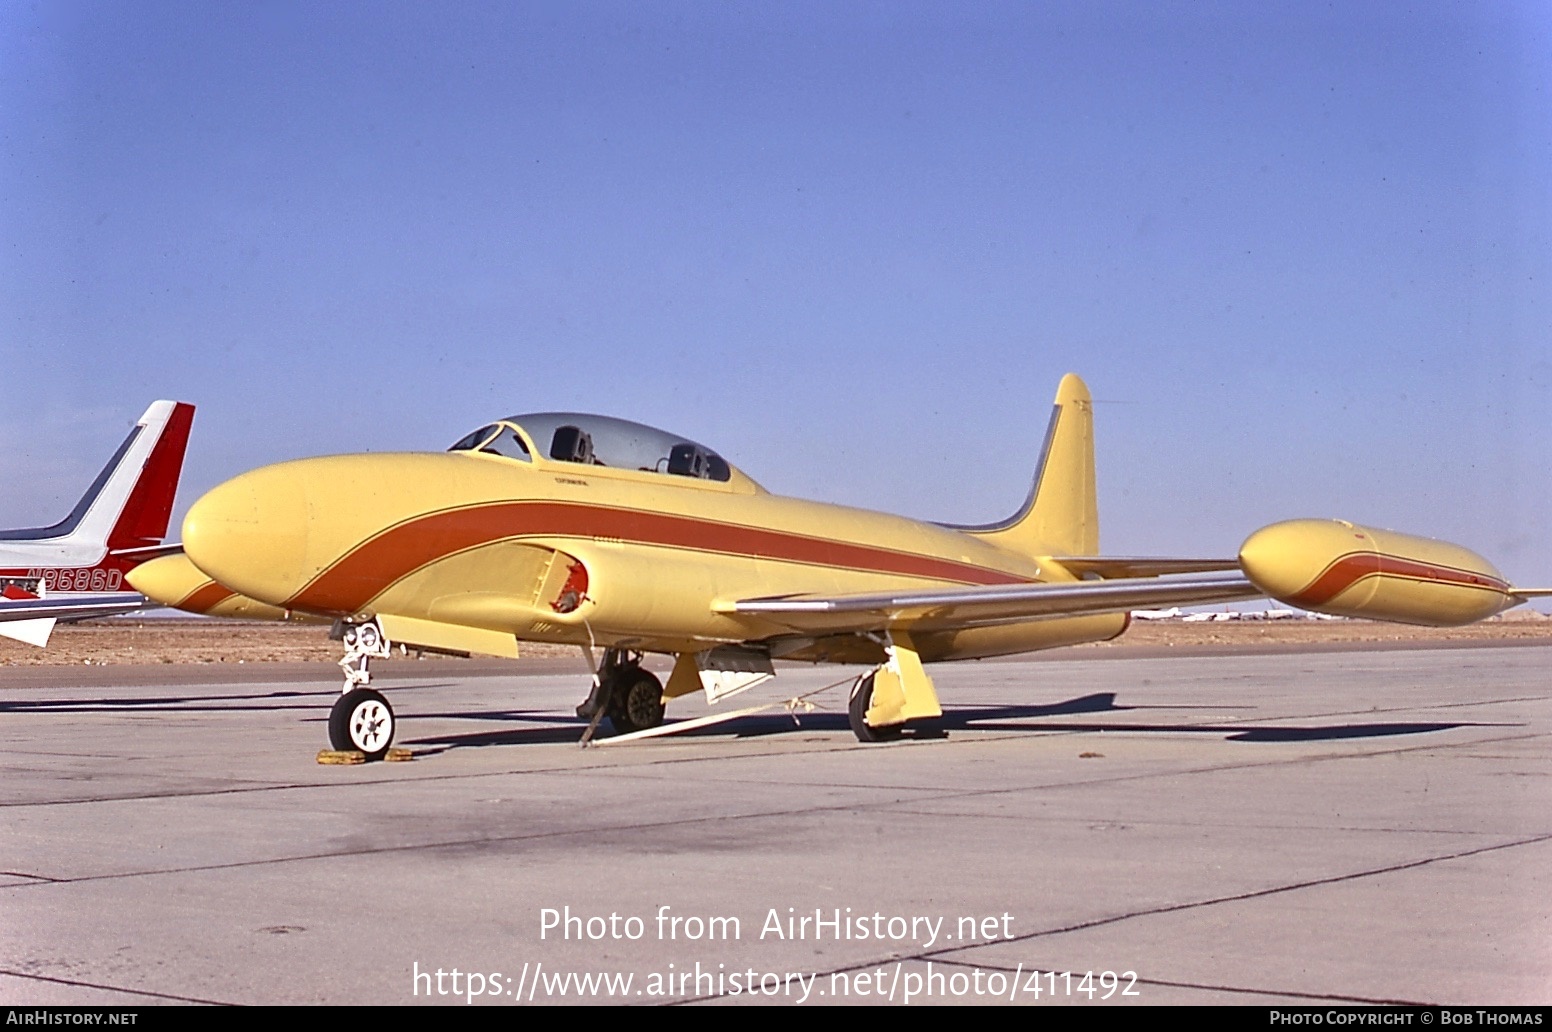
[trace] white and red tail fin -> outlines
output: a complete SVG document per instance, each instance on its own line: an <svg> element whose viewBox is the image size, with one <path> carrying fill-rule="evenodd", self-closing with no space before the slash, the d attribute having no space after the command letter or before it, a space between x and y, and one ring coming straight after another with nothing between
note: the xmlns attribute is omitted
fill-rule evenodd
<svg viewBox="0 0 1552 1032"><path fill-rule="evenodd" d="M159 424L154 444L108 536L107 544L113 552L159 545L166 537L194 414L194 405L187 403L173 403L164 418L159 412L153 417L156 407L167 402L157 402L141 421L149 433Z"/></svg>
<svg viewBox="0 0 1552 1032"><path fill-rule="evenodd" d="M154 401L64 521L47 527L0 530L0 553L46 542L59 546L94 546L105 553L131 550L159 544L166 535L195 408L186 402Z"/></svg>
<svg viewBox="0 0 1552 1032"><path fill-rule="evenodd" d="M159 400L151 405L65 519L46 527L0 530L0 635L40 646L45 645L56 620L82 619L143 608L147 601L139 593L123 590L126 571L162 550L192 423L194 405Z"/></svg>

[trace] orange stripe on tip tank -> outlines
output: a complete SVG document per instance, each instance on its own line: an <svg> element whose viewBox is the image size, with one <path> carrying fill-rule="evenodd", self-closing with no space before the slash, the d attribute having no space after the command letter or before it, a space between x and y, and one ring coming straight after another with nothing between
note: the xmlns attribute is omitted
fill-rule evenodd
<svg viewBox="0 0 1552 1032"><path fill-rule="evenodd" d="M1365 577L1381 575L1406 577L1415 580L1440 582L1456 586L1475 588L1503 593L1510 588L1506 582L1478 573L1369 552L1347 554L1334 561L1301 592L1285 600L1293 604L1309 607L1326 604Z"/></svg>
<svg viewBox="0 0 1552 1032"><path fill-rule="evenodd" d="M217 582L211 581L198 588L176 604L176 608L201 613L206 613L215 606L234 596L236 593Z"/></svg>

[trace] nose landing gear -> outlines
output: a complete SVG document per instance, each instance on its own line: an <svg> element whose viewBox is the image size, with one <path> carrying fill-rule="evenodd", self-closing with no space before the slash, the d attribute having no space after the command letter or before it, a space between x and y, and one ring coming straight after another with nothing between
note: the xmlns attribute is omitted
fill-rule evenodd
<svg viewBox="0 0 1552 1032"><path fill-rule="evenodd" d="M395 719L390 705L382 694L369 688L355 688L342 695L332 707L329 722L329 737L332 748L339 751L359 751L369 760L380 760L386 755L392 742L395 728Z"/></svg>
<svg viewBox="0 0 1552 1032"><path fill-rule="evenodd" d="M395 719L391 706L383 695L369 687L371 676L368 666L370 658L389 656L390 643L375 623L344 626L340 638L346 646L346 653L339 663L345 678L342 694L332 706L328 726L330 745L334 750L343 752L354 751L362 753L367 760L381 760L387 755L395 733Z"/></svg>

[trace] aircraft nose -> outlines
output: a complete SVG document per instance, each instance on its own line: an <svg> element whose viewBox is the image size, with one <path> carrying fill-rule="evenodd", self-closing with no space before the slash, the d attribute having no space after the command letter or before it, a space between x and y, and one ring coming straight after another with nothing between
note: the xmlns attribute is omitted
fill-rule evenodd
<svg viewBox="0 0 1552 1032"><path fill-rule="evenodd" d="M274 605L284 605L318 570L308 570L308 495L305 462L265 466L221 484L201 497L186 514L182 531L184 550L190 560L204 573L237 592Z"/></svg>

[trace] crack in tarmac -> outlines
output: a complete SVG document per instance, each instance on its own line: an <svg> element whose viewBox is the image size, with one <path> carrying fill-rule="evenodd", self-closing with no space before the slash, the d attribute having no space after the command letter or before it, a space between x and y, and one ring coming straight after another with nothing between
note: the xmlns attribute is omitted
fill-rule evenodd
<svg viewBox="0 0 1552 1032"><path fill-rule="evenodd" d="M12 969L0 968L0 976L9 976L26 980L68 986L74 988L85 988L116 992L168 1001L219 1006L236 1006L229 1002L141 989L134 989L102 983L22 972ZM12 1009L23 1009L17 1006Z"/></svg>
<svg viewBox="0 0 1552 1032"><path fill-rule="evenodd" d="M1389 750L1200 767L1177 771L1151 772L1061 783L966 790L902 789L894 790L939 794L873 802L854 802L682 818L634 824L620 824L513 835L367 847L355 849L245 860L222 864L198 865L58 878L33 884L66 884L213 871L425 850L436 851L597 835L601 832L617 833L829 813L859 813L877 809L886 810L928 802L981 798L1034 791L1057 790L1281 765L1389 755L1442 747L1434 745ZM495 776L488 773L477 775L440 776L437 780ZM35 885L0 886L0 892L31 888ZM666 760L662 762L702 762L698 760ZM877 786L856 786L875 791ZM1530 734L1514 738L1542 737Z"/></svg>
<svg viewBox="0 0 1552 1032"><path fill-rule="evenodd" d="M1140 909L1054 928L1045 929L997 940L995 946L1025 942L1112 925L1131 920L1195 910L1232 903L1261 899L1300 890L1355 881L1489 853L1552 841L1551 833L1359 871L1189 902ZM814 972L816 977L863 970L906 961L938 961L967 966L991 967L952 958L953 954L982 949L991 944L980 943L970 946L953 946L872 960ZM1343 996L1316 996L1301 993L1293 995L1358 1002L1412 1006L1429 1006L1415 1001L1375 1000ZM730 994L722 993L664 1002L678 1005L722 999ZM1233 990L1271 994L1276 990Z"/></svg>

